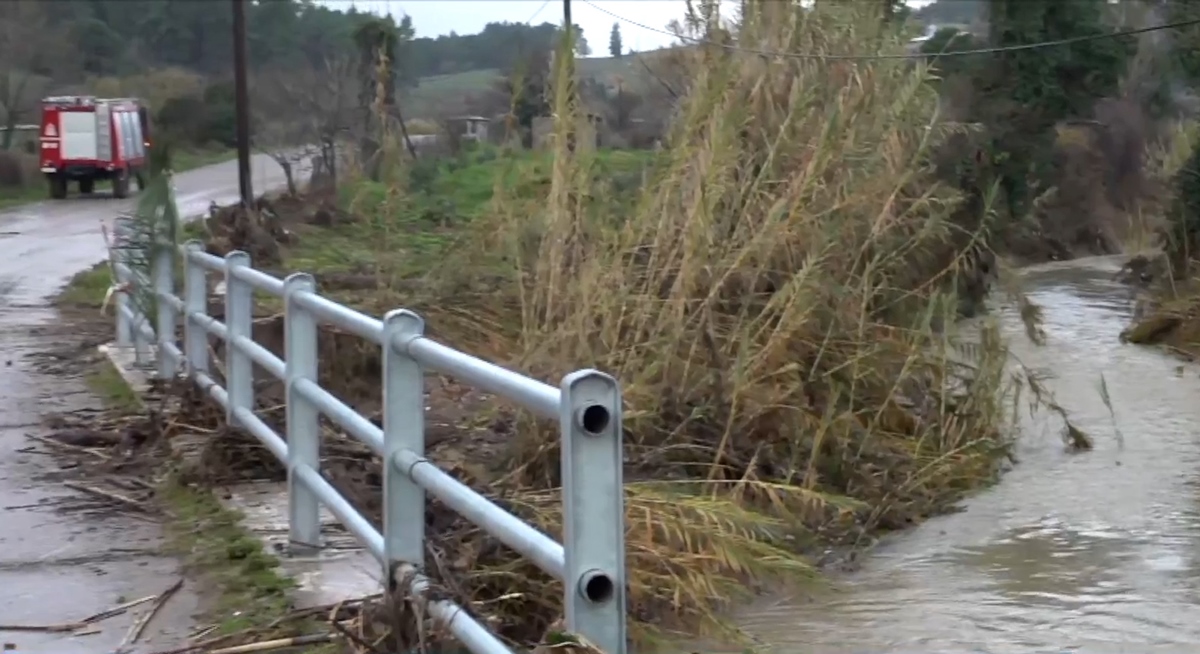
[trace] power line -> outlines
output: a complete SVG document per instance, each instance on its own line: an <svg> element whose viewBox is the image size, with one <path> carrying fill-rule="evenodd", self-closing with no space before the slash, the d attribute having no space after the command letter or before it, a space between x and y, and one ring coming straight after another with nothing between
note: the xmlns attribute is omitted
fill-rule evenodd
<svg viewBox="0 0 1200 654"><path fill-rule="evenodd" d="M734 52L772 58L811 60L852 61L924 59L933 56L941 57L992 54L1063 46L1090 41L1138 35L1158 31L1200 25L1200 19L1195 19L1146 27L1036 43L955 51L946 51L936 55L924 53L847 54L824 54L783 52L753 49L680 35L667 30L655 28L630 20L598 6L588 0L578 0L584 4L619 21L644 30L673 37L689 43L714 46Z"/></svg>
<svg viewBox="0 0 1200 654"><path fill-rule="evenodd" d="M551 0L545 0L541 5L525 22L528 25L532 23L546 8L550 3Z"/></svg>

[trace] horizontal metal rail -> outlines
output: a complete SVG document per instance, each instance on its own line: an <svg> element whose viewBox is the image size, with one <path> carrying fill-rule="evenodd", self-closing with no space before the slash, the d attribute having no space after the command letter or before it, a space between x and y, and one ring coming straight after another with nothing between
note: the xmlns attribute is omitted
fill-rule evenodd
<svg viewBox="0 0 1200 654"><path fill-rule="evenodd" d="M415 596L422 596L429 583L423 574L426 494L431 494L563 583L566 626L611 654L626 652L626 598L622 480L621 394L615 379L591 369L570 374L555 387L453 349L424 336L423 319L408 310L395 310L378 320L318 294L312 276L298 272L282 280L254 268L245 252L232 252L222 258L204 252L200 242L190 242L180 248L162 247L152 256L150 280L122 260L113 261L122 292L117 297L117 344L135 347L139 354L157 352L157 376L171 378L182 372L226 411L227 422L252 434L288 469L289 539L300 549L321 547L318 507L325 505L366 550L380 561L384 575L396 580L400 570ZM561 544L444 472L424 456L425 371L441 373L505 399L541 417L558 419L562 433L564 540ZM318 384L318 325L328 324L381 346L383 426L379 427ZM384 488L382 533L320 474L321 414L382 457ZM496 654L510 652L485 626L450 601L427 601L428 612L473 652ZM255 291L284 299L285 350L278 355L253 340L252 321ZM286 384L286 438L277 433L255 413L254 365ZM208 272L224 276L224 322L208 315ZM224 387L210 372L211 340L224 342ZM133 301L142 292L155 299L153 321L141 312L150 303ZM180 257L185 275L179 290L173 275ZM175 341L179 320L184 326L182 346Z"/></svg>

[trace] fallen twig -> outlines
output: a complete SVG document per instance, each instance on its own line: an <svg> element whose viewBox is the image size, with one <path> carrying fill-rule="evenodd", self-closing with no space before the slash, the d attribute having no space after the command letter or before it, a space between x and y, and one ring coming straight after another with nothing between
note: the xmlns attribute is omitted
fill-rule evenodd
<svg viewBox="0 0 1200 654"><path fill-rule="evenodd" d="M45 445L68 452L79 453L84 453L102 459L110 458L102 452L92 448L65 443L58 440L32 434L27 434L27 437Z"/></svg>
<svg viewBox="0 0 1200 654"><path fill-rule="evenodd" d="M132 608L153 600L157 597L154 595L150 595L145 597L127 602L101 612L92 615L80 621L80 625L86 625L121 614Z"/></svg>
<svg viewBox="0 0 1200 654"><path fill-rule="evenodd" d="M229 634L225 634L201 640L197 640L193 639L189 644L176 648L156 651L150 654L185 654L196 651L208 649L215 645L226 641L238 635L236 632Z"/></svg>
<svg viewBox="0 0 1200 654"><path fill-rule="evenodd" d="M119 615L131 608L155 599L157 597L152 595L140 599L131 601L92 615L76 622L40 625L0 624L0 631L56 633L76 632L83 630L97 622Z"/></svg>
<svg viewBox="0 0 1200 654"><path fill-rule="evenodd" d="M345 603L344 601L336 604L331 608L327 618L330 625L352 643L359 652L371 652L374 654L384 654L381 650L354 633L343 625L339 619L339 614Z"/></svg>
<svg viewBox="0 0 1200 654"><path fill-rule="evenodd" d="M304 645L326 643L335 640L336 635L327 633L277 639L217 649L209 650L207 654L241 654L279 649Z"/></svg>
<svg viewBox="0 0 1200 654"><path fill-rule="evenodd" d="M134 643L140 638L143 632L153 618L163 606L183 585L183 580L181 577L156 598L154 603L139 621L135 622L135 627L128 642L122 644L122 648L126 645Z"/></svg>
<svg viewBox="0 0 1200 654"><path fill-rule="evenodd" d="M115 493L94 487L70 482L64 482L63 486L128 506L140 512L148 513L149 511L145 504L137 500Z"/></svg>
<svg viewBox="0 0 1200 654"><path fill-rule="evenodd" d="M19 632L66 633L87 626L82 623L63 623L61 624L37 625L0 624L0 632L8 631Z"/></svg>
<svg viewBox="0 0 1200 654"><path fill-rule="evenodd" d="M199 641L215 631L219 628L219 625L211 625L196 631L189 636L189 640L194 642Z"/></svg>

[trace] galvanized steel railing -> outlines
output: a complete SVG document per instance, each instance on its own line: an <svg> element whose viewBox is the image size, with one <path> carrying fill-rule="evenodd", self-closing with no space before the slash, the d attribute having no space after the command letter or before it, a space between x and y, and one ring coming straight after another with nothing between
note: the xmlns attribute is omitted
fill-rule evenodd
<svg viewBox="0 0 1200 654"><path fill-rule="evenodd" d="M151 280L143 280L114 252L117 281L150 288L156 301L153 326L126 294L117 294L116 345L133 347L142 362L153 352L157 378L168 378L184 373L226 410L227 422L252 434L288 468L289 534L291 543L303 548L320 547L319 505L324 504L379 562L390 580L411 580L412 595L420 597L429 582L419 574L424 560L425 492L430 493L564 583L565 627L609 654L626 652L625 577L622 477L622 400L614 378L590 369L566 375L558 389L425 338L423 320L410 310L395 310L376 320L317 294L313 276L298 272L281 280L253 268L248 254L235 251L222 258L205 253L201 243L193 241L180 248L184 273L182 297L176 295L174 248L165 248L153 258ZM562 545L457 481L424 458L424 370L447 374L561 424L564 541ZM318 385L318 322L334 325L382 346L382 430ZM384 468L383 534L376 530L319 472L321 413L382 456ZM464 646L479 654L508 653L509 649L481 624L450 601L432 601L427 608ZM253 295L256 290L285 300L285 355L283 360L252 340ZM286 441L255 414L254 363L286 384ZM208 271L223 275L225 286L225 323L208 315ZM225 388L210 374L209 337L225 341ZM182 349L175 338L180 317L185 322Z"/></svg>

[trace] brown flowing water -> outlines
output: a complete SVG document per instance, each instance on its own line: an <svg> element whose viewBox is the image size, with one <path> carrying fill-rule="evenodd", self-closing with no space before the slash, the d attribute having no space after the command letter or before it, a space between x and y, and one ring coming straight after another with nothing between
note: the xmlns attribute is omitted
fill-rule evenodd
<svg viewBox="0 0 1200 654"><path fill-rule="evenodd" d="M1043 307L1047 345L1036 347L1025 338L1020 320L1011 306L998 311L1017 357L1032 369L1053 375L1047 384L1078 425L1095 438L1093 452L1066 453L1059 432L1061 422L1023 410L1018 465L993 487L964 502L962 511L935 519L889 539L865 556L860 569L834 579L829 589L803 602L773 601L746 608L738 622L769 649L782 654L932 653L1040 654L1054 652L1187 652L1200 645L1200 370L1147 347L1120 344L1118 336L1131 318L1130 289L1112 280L1121 262L1114 258L1094 258L1025 269L1025 291ZM1116 420L1104 404L1100 387L1104 375Z"/></svg>

